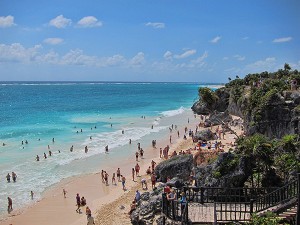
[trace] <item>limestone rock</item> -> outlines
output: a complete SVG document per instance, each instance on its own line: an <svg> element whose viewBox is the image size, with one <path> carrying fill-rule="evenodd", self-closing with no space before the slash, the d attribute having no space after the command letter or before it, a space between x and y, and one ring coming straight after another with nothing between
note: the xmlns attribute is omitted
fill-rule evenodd
<svg viewBox="0 0 300 225"><path fill-rule="evenodd" d="M195 137L199 140L205 141L214 140L215 138L215 136L213 132L209 129L205 129L205 130L198 131L195 135Z"/></svg>
<svg viewBox="0 0 300 225"><path fill-rule="evenodd" d="M158 164L155 169L155 173L159 181L166 182L167 178L167 177L174 178L172 177L177 177L184 180L184 181L188 179L191 171L192 169L193 156L188 154L184 154L186 155L178 155L171 158Z"/></svg>

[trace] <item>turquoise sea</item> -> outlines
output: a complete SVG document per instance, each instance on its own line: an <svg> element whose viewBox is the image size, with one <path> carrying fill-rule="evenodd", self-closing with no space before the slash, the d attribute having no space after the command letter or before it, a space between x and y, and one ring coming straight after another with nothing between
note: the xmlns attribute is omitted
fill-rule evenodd
<svg viewBox="0 0 300 225"><path fill-rule="evenodd" d="M35 201L41 198L45 190L65 178L97 171L105 162L104 151L105 145L109 146L111 157L125 157L136 149L130 149L128 143L129 137L134 142L149 142L153 139L159 138L162 134L167 132L172 117L189 111L194 101L198 98L197 94L199 86L209 86L209 84L185 83L152 83L66 82L0 82L0 169L1 173L0 198L0 214L5 214L7 205L7 196L12 196L15 209L21 208L32 203L30 196L31 189L35 194ZM17 175L17 182L6 183L6 175L14 171ZM83 153L86 145L89 149L88 153ZM36 155L40 156L40 162L35 161ZM47 153L48 159L43 159L43 153ZM70 153L70 147L74 145L74 151ZM49 150L54 154L50 158L48 154Z"/></svg>

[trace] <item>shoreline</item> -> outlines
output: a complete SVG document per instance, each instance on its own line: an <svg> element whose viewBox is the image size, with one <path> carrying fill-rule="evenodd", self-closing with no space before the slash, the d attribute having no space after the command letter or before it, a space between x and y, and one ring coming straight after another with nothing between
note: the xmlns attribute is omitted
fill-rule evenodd
<svg viewBox="0 0 300 225"><path fill-rule="evenodd" d="M170 152L177 150L186 150L194 145L189 136L187 141L183 139L184 129L185 125L189 129L194 130L199 121L199 115L195 118L193 112L189 111L189 117L185 118L186 114L179 115L185 122L189 118L189 123L186 123L177 129L181 132L179 139L174 131L172 135L177 137L173 139L173 144L169 144L169 132L165 132L157 141L157 147L155 150L150 144L144 147L144 159L139 159L139 164L141 168L140 173L140 177L136 178L137 182L133 182L131 178L131 169L135 166L136 162L134 154L128 156L124 159L116 160L105 168L100 168L94 173L67 178L54 185L44 192L41 200L16 215L14 211L8 218L0 221L0 225L14 225L18 224L27 225L37 224L42 225L61 225L65 224L76 225L86 224L85 207L82 207L82 214L76 213L76 202L75 200L76 192L87 199L87 205L92 211L96 224L102 225L115 224L131 224L128 213L131 202L135 194L135 190L139 189L141 193L145 192L140 188L141 183L140 181L142 177L147 177L148 191L152 190L149 176L145 173L152 159L158 163L162 160L159 156L159 147L163 148L167 145L170 145ZM115 185L111 185L111 177L118 167L121 169L121 173L126 177L126 186L127 190L123 191L120 181ZM106 170L109 175L109 187L102 183L100 174L101 169ZM235 137L226 135L224 142L229 142ZM64 198L62 191L65 188L67 192L67 198ZM122 222L112 222L116 220ZM124 205L123 209L119 208Z"/></svg>
<svg viewBox="0 0 300 225"><path fill-rule="evenodd" d="M91 174L75 176L64 179L58 183L50 187L42 194L42 198L34 204L22 209L13 211L8 216L0 221L0 225L9 224L22 224L27 225L38 224L49 225L54 223L53 220L47 222L47 218L61 218L54 224L81 224L86 221L85 215L75 213L75 198L77 192L87 199L87 205L91 208L93 215L100 206L101 208L101 202L108 203L124 194L124 193L119 182L116 186L110 185L107 187L102 184L100 172L103 169L107 171L110 176L108 181L111 181L112 172L113 174L119 166L125 176L128 187L131 187L134 183L130 182L131 178L131 169L135 164L135 157L129 155L129 160L123 160L121 159L106 168L99 168L97 171ZM169 143L169 134L166 130L164 136L157 140L157 148L154 150L150 144L144 147L144 159L139 162L141 169L141 174L143 174L150 164L152 159L159 160L159 148L164 147ZM189 128L194 129L194 117L192 111L188 111L190 121ZM62 189L65 188L68 193L66 199L63 198ZM173 138L174 142L182 139L183 134L180 138ZM183 130L183 126L177 129ZM181 118L187 114L183 114L182 113ZM172 143L173 146L176 143Z"/></svg>

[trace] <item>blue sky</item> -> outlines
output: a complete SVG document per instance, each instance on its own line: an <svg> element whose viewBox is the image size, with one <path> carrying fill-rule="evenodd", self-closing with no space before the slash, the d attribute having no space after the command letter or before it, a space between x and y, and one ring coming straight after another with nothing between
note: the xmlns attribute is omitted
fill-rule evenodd
<svg viewBox="0 0 300 225"><path fill-rule="evenodd" d="M29 0L0 0L0 80L5 81L29 80L46 81L174 81L201 82L228 82L228 77L243 76L249 73L268 71L275 71L283 67L284 63L289 63L293 69L300 69L300 0L294 0L159 0L106 0L55 0L49 1L41 0L37 1Z"/></svg>

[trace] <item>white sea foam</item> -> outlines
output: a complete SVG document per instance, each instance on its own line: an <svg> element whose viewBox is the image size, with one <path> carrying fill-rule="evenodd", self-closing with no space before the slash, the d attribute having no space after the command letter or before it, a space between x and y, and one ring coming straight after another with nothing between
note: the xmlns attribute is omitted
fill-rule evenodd
<svg viewBox="0 0 300 225"><path fill-rule="evenodd" d="M178 108L180 109L166 111L162 112L161 111L161 115L163 115L165 117L171 117L176 115L181 114L185 111L185 108L183 107Z"/></svg>
<svg viewBox="0 0 300 225"><path fill-rule="evenodd" d="M130 138L133 142L134 141L138 140L147 135L158 132L164 129L167 129L167 126L159 126L152 129L150 128L140 127L124 128L124 134L122 134L120 130L112 132L105 132L98 134L97 133L91 134L92 138L91 141L89 137L85 139L85 141L81 144L82 148L80 149L74 149L74 154L67 154L66 157L61 157L55 161L60 165L65 165L70 163L73 161L89 157L106 152L104 147L108 145L110 150L128 144ZM84 151L84 147L88 145L88 155Z"/></svg>

